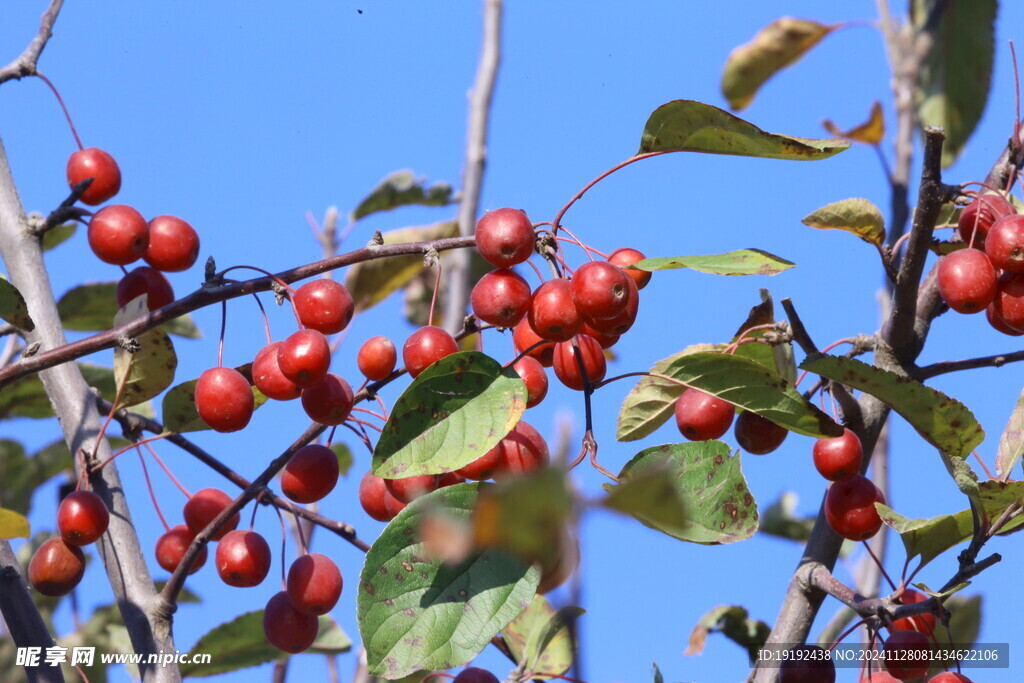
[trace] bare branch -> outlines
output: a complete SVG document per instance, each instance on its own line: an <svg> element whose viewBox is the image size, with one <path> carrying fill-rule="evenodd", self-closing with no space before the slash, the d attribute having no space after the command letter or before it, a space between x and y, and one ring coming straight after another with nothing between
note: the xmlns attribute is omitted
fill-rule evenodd
<svg viewBox="0 0 1024 683"><path fill-rule="evenodd" d="M913 374L914 378L921 381L944 374L965 370L990 367L997 368L1007 364L1024 360L1024 351L1007 353L952 361L937 362L917 369Z"/></svg>
<svg viewBox="0 0 1024 683"><path fill-rule="evenodd" d="M470 236L474 233L486 164L486 148L490 110L501 57L502 0L484 0L483 42L474 86L470 94L467 139L458 217L459 235ZM469 296L470 252L455 252L449 262L443 327L452 333L462 328Z"/></svg>
<svg viewBox="0 0 1024 683"><path fill-rule="evenodd" d="M49 6L42 16L39 31L21 55L4 67L0 68L0 83L36 74L37 63L41 54L52 34L52 30L64 0L52 0Z"/></svg>
<svg viewBox="0 0 1024 683"><path fill-rule="evenodd" d="M0 612L16 647L36 647L44 649L56 644L33 601L20 570L20 566L7 540L0 540ZM40 665L24 668L30 683L64 683L64 678L60 668L44 665L40 659Z"/></svg>

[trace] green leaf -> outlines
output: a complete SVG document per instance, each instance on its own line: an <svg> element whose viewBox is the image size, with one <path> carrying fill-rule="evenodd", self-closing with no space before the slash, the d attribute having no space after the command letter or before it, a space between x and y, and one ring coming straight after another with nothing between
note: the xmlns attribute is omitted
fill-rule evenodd
<svg viewBox="0 0 1024 683"><path fill-rule="evenodd" d="M873 367L858 360L819 354L809 357L801 364L801 368L870 394L888 405L905 419L930 443L941 451L960 456L967 456L984 438L984 432L969 409L961 403L930 387L888 371Z"/></svg>
<svg viewBox="0 0 1024 683"><path fill-rule="evenodd" d="M372 467L374 474L386 478L396 478L453 471L475 460L498 443L515 426L525 409L526 394L525 385L514 369L502 367L498 362L479 352L469 351L450 355L430 366L413 381L396 401L376 445Z"/></svg>
<svg viewBox="0 0 1024 683"><path fill-rule="evenodd" d="M207 430L209 427L199 416L195 406L195 389L198 379L176 385L167 392L162 401L161 411L165 433L183 433ZM252 386L255 402L254 410L263 405L268 399L256 387ZM234 368L251 381L251 363Z"/></svg>
<svg viewBox="0 0 1024 683"><path fill-rule="evenodd" d="M998 478L1006 478L1024 454L1024 391L1022 391L1000 440L995 464Z"/></svg>
<svg viewBox="0 0 1024 683"><path fill-rule="evenodd" d="M758 249L742 249L720 254L671 257L658 257L644 259L632 265L631 268L652 272L664 270L686 268L706 273L722 275L774 275L792 268L795 264L772 254Z"/></svg>
<svg viewBox="0 0 1024 683"><path fill-rule="evenodd" d="M526 672L532 672L531 679L547 679L554 675L564 674L571 666L574 650L567 625L570 620L577 618L585 612L579 607L567 607L556 612L543 595L535 595L528 608L502 630L502 637L516 661L526 663Z"/></svg>
<svg viewBox="0 0 1024 683"><path fill-rule="evenodd" d="M940 6L942 10L927 53L918 72L918 87L915 92L918 114L923 126L942 126L946 134L942 152L942 167L950 166L962 151L981 118L988 99L993 63L995 22L998 6L997 0L975 0L971 2L943 2L939 0L914 0L913 9L917 28L923 27L934 7Z"/></svg>
<svg viewBox="0 0 1024 683"><path fill-rule="evenodd" d="M691 633L687 650L683 653L688 656L699 654L703 651L709 633L722 633L728 638L747 650L750 661L757 661L757 652L766 642L771 629L765 622L752 619L744 607L732 605L716 607L702 616Z"/></svg>
<svg viewBox="0 0 1024 683"><path fill-rule="evenodd" d="M677 499L684 503L686 518L681 526L662 524L661 515L652 518L647 510L634 515L643 524L680 540L704 544L726 544L750 538L758 528L758 514L755 501L748 488L740 467L740 454L730 455L729 445L719 441L708 441L657 446L643 450L625 465L619 475L620 484L603 486L613 497L630 481L637 481L652 473L657 474L667 471L672 474Z"/></svg>
<svg viewBox="0 0 1024 683"><path fill-rule="evenodd" d="M27 518L20 514L12 510L0 508L0 538L5 540L15 538L29 538L31 534L29 522Z"/></svg>
<svg viewBox="0 0 1024 683"><path fill-rule="evenodd" d="M876 507L883 522L899 534L906 550L908 560L917 556L921 556L921 567L949 549L969 539L973 530L972 515L968 509L953 515L942 515L926 519L909 519L899 514L884 504L876 503Z"/></svg>
<svg viewBox="0 0 1024 683"><path fill-rule="evenodd" d="M342 477L346 476L350 470L354 461L351 451L347 445L339 442L331 444L331 449L337 457L339 466L339 470Z"/></svg>
<svg viewBox="0 0 1024 683"><path fill-rule="evenodd" d="M172 384L177 366L177 359L173 345L167 333L158 328L144 333L137 338L137 349L130 351L119 345L114 350L114 370L116 385L121 388L117 407L131 407L155 397ZM122 307L114 318L114 326L121 326L149 313L145 295L140 295Z"/></svg>
<svg viewBox="0 0 1024 683"><path fill-rule="evenodd" d="M65 329L77 331L102 331L111 328L119 309L116 296L117 281L88 283L74 287L63 295L58 302L58 313ZM186 338L201 339L202 335L189 313L159 326L167 333Z"/></svg>
<svg viewBox="0 0 1024 683"><path fill-rule="evenodd" d="M994 521L1010 506L1024 499L1024 481L1004 482L989 480L978 483L980 503L985 514L990 521ZM1019 515L1006 524L998 534L1003 535L1017 531L1024 528L1024 515Z"/></svg>
<svg viewBox="0 0 1024 683"><path fill-rule="evenodd" d="M55 226L44 233L42 240L42 248L44 252L53 249L69 239L75 234L77 227L73 221Z"/></svg>
<svg viewBox="0 0 1024 683"><path fill-rule="evenodd" d="M840 139L805 139L769 133L721 109L692 100L676 100L657 108L650 116L643 131L639 153L686 151L767 158L802 160L816 160L830 157L849 148L851 142Z"/></svg>
<svg viewBox="0 0 1024 683"><path fill-rule="evenodd" d="M181 337L192 339L199 339L203 338L202 332L196 325L190 314L185 314L162 325L158 328L163 330L170 334Z"/></svg>
<svg viewBox="0 0 1024 683"><path fill-rule="evenodd" d="M600 503L605 507L635 517L646 525L678 538L687 535L685 500L676 486L676 474L667 465L663 468L652 467L644 471L632 474L616 486L607 485L610 494Z"/></svg>
<svg viewBox="0 0 1024 683"><path fill-rule="evenodd" d="M37 373L20 378L5 386L0 395L0 419L19 417L37 419L53 417L54 413L42 383ZM115 394L113 373L111 369L86 363L77 363L79 368L88 384L96 388L105 400L112 401Z"/></svg>
<svg viewBox="0 0 1024 683"><path fill-rule="evenodd" d="M274 647L266 640L263 629L263 609L245 613L228 622L219 625L201 637L189 653L189 663L181 665L181 676L204 677L238 670L285 658L290 655ZM327 615L319 616L319 634L310 649L305 653L338 654L350 651L352 643L337 624ZM209 664L194 663L195 654L213 654Z"/></svg>
<svg viewBox="0 0 1024 683"><path fill-rule="evenodd" d="M345 283L353 298L356 312L364 311L378 304L395 291L405 286L423 267L423 255L415 254L375 259L354 264L348 270ZM389 245L436 240L456 236L458 232L458 224L453 221L445 221L434 225L396 230L383 234L384 245Z"/></svg>
<svg viewBox="0 0 1024 683"><path fill-rule="evenodd" d="M412 170L399 170L384 178L359 204L351 213L350 220L353 222L373 213L392 210L402 206L412 205L433 206L445 206L452 203L452 187L446 183L438 183L432 186L427 186L424 179L417 179Z"/></svg>
<svg viewBox="0 0 1024 683"><path fill-rule="evenodd" d="M722 92L732 109L741 110L748 106L761 86L778 72L794 63L838 26L825 26L813 21L788 17L782 17L767 25L756 34L752 41L734 49L726 60L721 85Z"/></svg>
<svg viewBox="0 0 1024 683"><path fill-rule="evenodd" d="M795 513L798 500L797 495L789 490L782 493L778 499L762 510L759 531L766 534L799 542L804 542L810 538L815 519L808 517L796 517Z"/></svg>
<svg viewBox="0 0 1024 683"><path fill-rule="evenodd" d="M876 246L881 246L885 238L885 230L884 219L879 209L870 200L859 198L852 198L828 204L805 217L801 222L811 227L821 229L835 229L849 232Z"/></svg>
<svg viewBox="0 0 1024 683"><path fill-rule="evenodd" d="M34 323L29 315L26 302L18 289L0 275L0 318L17 328L29 332L34 330Z"/></svg>
<svg viewBox="0 0 1024 683"><path fill-rule="evenodd" d="M468 522L482 484L464 483L441 489L418 499L400 512L369 549L360 578L357 600L357 614L370 674L393 679L424 669L446 669L462 665L477 656L497 633L529 606L538 584L539 571L500 551L487 551L473 555L452 566L431 558L416 535L423 519L438 506L456 520Z"/></svg>

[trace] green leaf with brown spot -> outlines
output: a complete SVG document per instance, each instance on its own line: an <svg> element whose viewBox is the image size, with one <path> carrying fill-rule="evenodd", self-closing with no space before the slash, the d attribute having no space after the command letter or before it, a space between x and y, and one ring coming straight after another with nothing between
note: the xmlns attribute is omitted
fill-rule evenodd
<svg viewBox="0 0 1024 683"><path fill-rule="evenodd" d="M0 318L18 328L27 332L34 330L34 323L29 315L26 302L18 289L0 274Z"/></svg>
<svg viewBox="0 0 1024 683"><path fill-rule="evenodd" d="M166 332L158 328L141 334L136 340L136 348L129 350L120 344L114 350L114 368L115 382L119 389L118 408L135 406L158 395L172 384L177 366L177 359L172 342ZM149 310L146 301L146 295L140 295L120 309L114 319L114 326L121 326L148 314Z"/></svg>
<svg viewBox="0 0 1024 683"><path fill-rule="evenodd" d="M374 473L385 478L396 478L453 471L475 460L496 445L516 424L525 410L526 394L525 385L514 369L502 367L497 361L479 352L469 351L449 355L425 369L406 389L395 403L376 445L372 468Z"/></svg>
<svg viewBox="0 0 1024 683"><path fill-rule="evenodd" d="M881 246L885 238L885 230L884 219L879 209L870 200L859 198L851 198L826 205L802 219L804 224L814 228L842 230L853 234L865 241L876 246Z"/></svg>
<svg viewBox="0 0 1024 683"><path fill-rule="evenodd" d="M347 273L345 283L353 298L356 312L364 311L378 304L395 291L405 286L424 268L424 258L422 254L414 254L375 259L351 265ZM434 225L400 229L383 234L384 245L389 245L428 241L452 237L458 235L458 224L453 221L445 221Z"/></svg>
<svg viewBox="0 0 1024 683"><path fill-rule="evenodd" d="M686 522L686 503L676 485L676 474L666 462L662 468L650 467L641 472L633 473L617 485L604 485L609 495L601 502L601 506L635 517L646 525L675 537L685 536L688 532Z"/></svg>
<svg viewBox="0 0 1024 683"><path fill-rule="evenodd" d="M996 460L996 471L999 478L1005 479L1024 454L1024 392L1022 392L1016 404L1000 440Z"/></svg>
<svg viewBox="0 0 1024 683"><path fill-rule="evenodd" d="M639 153L684 151L793 160L815 160L828 158L849 148L851 142L841 139L807 139L769 133L717 107L690 100L676 100L657 108L649 117L642 135Z"/></svg>
<svg viewBox="0 0 1024 683"><path fill-rule="evenodd" d="M516 661L526 665L525 671L532 672L531 680L545 680L566 672L572 664L574 653L568 626L571 621L582 615L585 611L578 607L566 607L556 611L542 595L535 595L529 607L502 630L502 637Z"/></svg>
<svg viewBox="0 0 1024 683"><path fill-rule="evenodd" d="M899 514L884 504L876 503L876 507L883 522L899 534L909 559L920 556L922 567L947 550L969 539L973 531L972 513L968 509L953 515L942 515L926 519L909 519Z"/></svg>
<svg viewBox="0 0 1024 683"><path fill-rule="evenodd" d="M721 81L721 89L731 108L738 110L746 108L753 99L759 88L775 74L794 63L838 26L824 25L814 21L783 16L769 24L759 31L751 41L734 49L727 59Z"/></svg>
<svg viewBox="0 0 1024 683"><path fill-rule="evenodd" d="M161 411L164 429L164 433L183 433L199 431L210 429L198 414L195 405L195 389L198 379L176 385L167 392L162 401ZM249 380L254 395L255 405L254 410L263 405L269 399L251 384L251 363L234 368Z"/></svg>
<svg viewBox="0 0 1024 683"><path fill-rule="evenodd" d="M691 633L687 649L683 655L691 656L703 652L707 636L712 633L720 633L747 650L748 656L752 662L757 660L757 652L766 642L771 629L765 622L751 618L747 610L740 606L728 605L716 607L702 616Z"/></svg>
<svg viewBox="0 0 1024 683"><path fill-rule="evenodd" d="M795 266L792 262L759 249L742 249L721 254L669 257L657 257L644 259L632 265L631 268L650 272L665 270L686 268L705 273L730 276L743 275L762 275L771 276L785 271Z"/></svg>
<svg viewBox="0 0 1024 683"><path fill-rule="evenodd" d="M915 381L875 367L854 359L819 354L810 356L801 364L801 368L872 395L888 405L910 423L922 437L941 451L965 458L984 438L984 432L969 409L961 403L932 388Z"/></svg>
<svg viewBox="0 0 1024 683"><path fill-rule="evenodd" d="M643 524L680 540L703 544L723 544L749 539L758 528L758 510L742 474L740 454L731 455L729 445L719 441L708 441L657 446L643 450L623 467L619 475L620 484L603 486L613 500L632 481L643 481L666 472L670 473L677 500L681 502L686 516L682 524L665 524L661 514L654 515L647 511L639 511L633 515Z"/></svg>
<svg viewBox="0 0 1024 683"><path fill-rule="evenodd" d="M441 511L457 522L468 523L480 488L486 484L465 483L439 489L414 501L394 518L368 551L358 585L357 616L370 674L392 680L420 670L456 668L478 656L494 636L530 605L539 581L539 570L502 551L483 551L452 565L430 557L425 545L417 536L425 518Z"/></svg>
<svg viewBox="0 0 1024 683"><path fill-rule="evenodd" d="M14 538L27 538L31 537L29 520L21 514L9 509L0 508L0 539L7 540Z"/></svg>
<svg viewBox="0 0 1024 683"><path fill-rule="evenodd" d="M423 178L417 178L412 170L399 170L388 175L367 195L351 213L350 218L353 222L373 213L392 210L399 207L412 205L431 206L445 206L452 203L452 187L446 183L439 183L429 186Z"/></svg>

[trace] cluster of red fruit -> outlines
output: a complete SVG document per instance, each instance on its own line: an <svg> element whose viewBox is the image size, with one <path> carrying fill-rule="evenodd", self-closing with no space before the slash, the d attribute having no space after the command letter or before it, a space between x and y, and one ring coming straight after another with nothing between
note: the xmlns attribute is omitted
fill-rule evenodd
<svg viewBox="0 0 1024 683"><path fill-rule="evenodd" d="M101 498L92 491L79 489L72 492L64 498L58 510L57 523L60 536L48 539L33 553L28 570L29 580L35 589L44 595L54 597L65 595L78 585L85 572L85 558L81 547L96 542L107 530L109 523L109 513Z"/></svg>
<svg viewBox="0 0 1024 683"><path fill-rule="evenodd" d="M1014 336L1024 335L1024 218L1006 198L996 193L982 193L966 206L959 217L957 230L960 237L968 246L940 258L937 271L938 287L944 301L955 311L968 314L984 311L991 326L998 331Z"/></svg>
<svg viewBox="0 0 1024 683"><path fill-rule="evenodd" d="M115 265L125 266L142 259L149 265L137 267L124 275L117 287L117 305L123 306L136 297L146 294L149 308L154 310L173 302L175 298L171 284L162 273L185 271L194 264L198 256L200 244L198 235L190 224L176 216L160 215L147 222L136 209L127 205L120 204L106 206L95 213L89 221L88 242L95 255L102 261ZM72 153L67 166L67 179L71 188L91 178L92 182L79 198L88 205L102 204L117 194L121 187L121 171L112 156L99 148L86 148Z"/></svg>
<svg viewBox="0 0 1024 683"><path fill-rule="evenodd" d="M813 460L816 468L823 477L833 483L829 486L824 505L826 520L835 532L846 539L861 541L871 538L881 529L882 522L874 503L886 503L884 495L871 480L860 474L863 457L862 445L857 435L848 428L841 437L818 439L813 448Z"/></svg>
<svg viewBox="0 0 1024 683"><path fill-rule="evenodd" d="M733 424L736 409L733 404L699 390L691 388L684 391L675 403L675 415L677 426L682 435L691 441L705 441L721 438ZM775 451L783 442L788 434L788 430L755 413L744 411L735 420L734 436L742 449L756 455L764 455Z"/></svg>

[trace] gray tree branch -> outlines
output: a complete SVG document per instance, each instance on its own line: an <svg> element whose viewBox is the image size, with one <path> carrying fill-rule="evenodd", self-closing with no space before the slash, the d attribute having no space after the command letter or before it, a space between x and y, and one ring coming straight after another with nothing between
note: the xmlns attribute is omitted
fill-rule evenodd
<svg viewBox="0 0 1024 683"><path fill-rule="evenodd" d="M7 65L0 69L0 84L6 81L17 79L35 74L38 60L52 34L52 30L64 0L52 0L48 8L42 16L40 28L37 34L26 48L23 53Z"/></svg>

